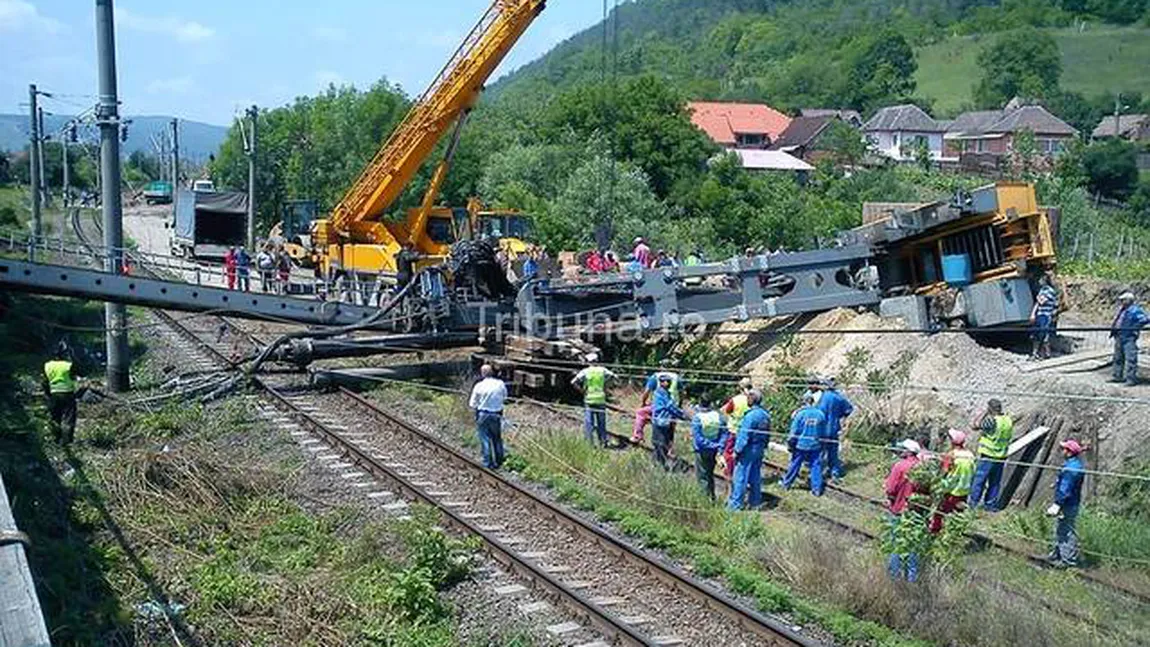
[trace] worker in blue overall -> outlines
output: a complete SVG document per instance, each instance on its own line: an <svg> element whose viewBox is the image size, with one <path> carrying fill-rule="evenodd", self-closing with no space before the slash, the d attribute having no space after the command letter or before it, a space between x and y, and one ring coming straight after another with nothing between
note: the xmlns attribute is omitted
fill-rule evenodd
<svg viewBox="0 0 1150 647"><path fill-rule="evenodd" d="M823 494L822 453L822 443L825 432L826 416L815 404L816 397L811 393L803 396L803 407L796 411L792 418L787 444L791 454L790 463L781 483L783 489L789 489L799 474L804 464L808 466L811 492L818 497Z"/></svg>
<svg viewBox="0 0 1150 647"><path fill-rule="evenodd" d="M1054 548L1047 559L1057 567L1072 567L1078 564L1079 549L1075 526L1081 499L1081 494L1085 473L1085 466L1081 457L1084 447L1075 439L1069 439L1059 444L1065 459L1055 486L1054 503L1046 510L1049 516L1057 518Z"/></svg>
<svg viewBox="0 0 1150 647"><path fill-rule="evenodd" d="M731 510L738 510L744 508L744 497L747 507L754 508L762 504L762 465L768 443L771 426L770 414L762 407L762 393L755 388L746 393L750 407L743 417L738 430L734 446L735 467L732 480L731 492L727 507Z"/></svg>
<svg viewBox="0 0 1150 647"><path fill-rule="evenodd" d="M853 405L846 397L837 390L834 377L828 377L823 382L823 388L817 402L817 408L824 413L826 420L822 442L822 467L827 470L831 479L837 482L843 477L844 471L839 455L842 426L842 421L853 413Z"/></svg>

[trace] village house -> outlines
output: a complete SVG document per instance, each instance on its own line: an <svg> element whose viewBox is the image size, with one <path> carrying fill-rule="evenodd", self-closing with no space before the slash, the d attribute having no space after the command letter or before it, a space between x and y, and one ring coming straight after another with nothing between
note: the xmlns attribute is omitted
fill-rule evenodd
<svg viewBox="0 0 1150 647"><path fill-rule="evenodd" d="M1092 133L1092 139L1099 140L1116 137L1132 141L1150 141L1150 115L1142 114L1128 114L1126 115L1109 115L1104 117Z"/></svg>
<svg viewBox="0 0 1150 647"><path fill-rule="evenodd" d="M948 122L937 121L920 108L912 104L904 104L881 109L864 124L863 131L875 152L880 155L898 161L915 161L916 151L924 144L932 161L943 161L943 136L949 126Z"/></svg>
<svg viewBox="0 0 1150 647"><path fill-rule="evenodd" d="M714 102L688 102L688 108L694 125L708 135L713 142L727 149L767 149L790 124L791 118L767 105L761 104Z"/></svg>
<svg viewBox="0 0 1150 647"><path fill-rule="evenodd" d="M944 158L957 159L963 154L972 153L1005 156L1013 151L1016 137L1024 131L1034 135L1037 152L1040 156L1054 157L1062 153L1070 141L1078 134L1077 130L1039 105L1027 105L1015 98L1003 110L974 111L961 114L951 123L944 136Z"/></svg>

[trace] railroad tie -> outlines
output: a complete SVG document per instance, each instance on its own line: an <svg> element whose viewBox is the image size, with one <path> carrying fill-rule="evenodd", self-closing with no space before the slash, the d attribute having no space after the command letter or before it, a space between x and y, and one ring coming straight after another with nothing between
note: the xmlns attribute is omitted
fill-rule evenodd
<svg viewBox="0 0 1150 647"><path fill-rule="evenodd" d="M551 605L544 601L537 601L519 605L518 608L520 612L526 615L546 611L551 609Z"/></svg>
<svg viewBox="0 0 1150 647"><path fill-rule="evenodd" d="M572 621L568 621L566 622L560 623L547 626L547 631L553 635L560 636L568 634L577 631L583 627L578 622Z"/></svg>

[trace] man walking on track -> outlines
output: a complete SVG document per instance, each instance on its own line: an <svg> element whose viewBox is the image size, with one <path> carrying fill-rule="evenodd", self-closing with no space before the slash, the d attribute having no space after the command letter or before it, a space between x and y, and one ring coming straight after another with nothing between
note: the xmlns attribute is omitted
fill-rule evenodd
<svg viewBox="0 0 1150 647"><path fill-rule="evenodd" d="M595 443L597 438L599 446L607 448L608 440L606 424L606 411L607 399L606 384L609 379L617 378L617 374L598 364L598 354L591 354L587 358L591 365L581 370L572 380L572 384L582 388L584 396L584 434L588 443Z"/></svg>
<svg viewBox="0 0 1150 647"><path fill-rule="evenodd" d="M508 391L503 381L494 376L494 368L486 363L480 370L481 380L473 387L468 405L476 412L477 431L481 446L483 465L489 469L497 469L503 464L505 456L501 434L502 428L504 406Z"/></svg>

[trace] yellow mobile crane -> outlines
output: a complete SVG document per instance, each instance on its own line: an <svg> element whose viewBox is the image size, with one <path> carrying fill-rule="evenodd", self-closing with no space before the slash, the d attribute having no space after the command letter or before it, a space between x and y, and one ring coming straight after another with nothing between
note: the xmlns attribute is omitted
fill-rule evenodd
<svg viewBox="0 0 1150 647"><path fill-rule="evenodd" d="M475 201L462 211L433 206L448 172L468 112L474 107L488 78L546 5L546 0L495 0L458 49L328 217L312 223L311 239L317 263L325 273L356 272L371 275L396 273L396 255L406 243L425 256L446 256L463 220L472 235L495 232L487 221L509 224L516 215L508 212L485 212ZM454 130L443 160L438 164L419 208L410 210L405 223L384 223L383 218L453 123ZM500 234L511 235L504 227L499 227Z"/></svg>

